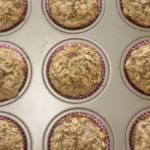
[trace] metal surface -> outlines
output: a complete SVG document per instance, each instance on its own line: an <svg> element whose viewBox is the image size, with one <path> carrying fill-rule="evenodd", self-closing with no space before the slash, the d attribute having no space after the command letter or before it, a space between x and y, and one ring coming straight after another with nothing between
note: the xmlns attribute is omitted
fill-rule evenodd
<svg viewBox="0 0 150 150"><path fill-rule="evenodd" d="M90 30L79 34L69 34L58 30L51 25L45 18L42 8L42 0L32 0L32 9L28 21L17 31L9 35L0 37L0 40L14 43L23 49L27 54L30 60L32 68L32 77L29 86L23 95L16 101L7 105L0 107L0 111L8 112L17 116L25 123L31 133L32 143L32 150L43 150L43 140L45 131L47 126L53 118L62 112L72 108L85 108L94 111L102 117L105 118L113 133L114 141L114 150L126 150L126 134L127 128L132 118L138 113L144 109L150 107L150 101L140 97L135 94L127 87L122 78L120 68L122 55L127 47L134 41L140 38L150 35L150 32L141 31L134 28L129 25L123 20L118 11L117 4L117 0L106 0L106 6L104 16L98 24ZM106 52L110 66L110 73L108 82L103 91L91 101L78 104L70 103L60 100L51 94L44 83L43 76L43 63L49 50L57 43L69 38L85 38L98 45Z"/></svg>

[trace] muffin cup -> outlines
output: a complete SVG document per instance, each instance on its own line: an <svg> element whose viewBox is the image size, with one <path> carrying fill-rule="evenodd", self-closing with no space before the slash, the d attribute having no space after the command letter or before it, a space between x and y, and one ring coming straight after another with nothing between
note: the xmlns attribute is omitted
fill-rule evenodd
<svg viewBox="0 0 150 150"><path fill-rule="evenodd" d="M25 16L24 20L20 20L12 26L8 28L1 30L0 31L0 36L3 35L1 36L9 34L16 31L17 30L26 22L30 14L31 8L31 4L30 0L23 0L24 2L24 11L22 15Z"/></svg>
<svg viewBox="0 0 150 150"><path fill-rule="evenodd" d="M134 20L130 18L128 18L125 16L129 21L138 26L146 28L150 28L150 26L146 26L142 25ZM123 2L124 1L120 0L120 6L123 14L124 14L123 11L124 7L123 6Z"/></svg>
<svg viewBox="0 0 150 150"><path fill-rule="evenodd" d="M126 137L126 145L128 150L134 150L134 143L133 142L134 134L137 124L141 121L147 118L148 117L150 117L150 109L147 109L139 113L133 118L128 127Z"/></svg>
<svg viewBox="0 0 150 150"><path fill-rule="evenodd" d="M10 43L4 42L0 42L0 48L7 48L13 51L14 51L20 55L25 63L26 63L27 67L27 69L24 73L25 77L23 84L19 91L20 91L17 97L16 97L12 99L8 99L4 100L6 99L0 101L0 105L4 105L9 103L15 100L21 96L27 87L28 86L31 75L31 69L29 61L27 57L22 50L18 47Z"/></svg>
<svg viewBox="0 0 150 150"><path fill-rule="evenodd" d="M117 0L116 3L117 1L117 5L118 11L123 20L129 25L134 28L142 31L150 31L150 26L146 26L142 25L135 21L130 18L126 17L123 12L123 7L124 9L123 4L123 0Z"/></svg>
<svg viewBox="0 0 150 150"><path fill-rule="evenodd" d="M49 150L51 150L50 145L50 141L54 133L55 128L61 124L66 118L67 120L67 117L72 116L70 117L80 116L78 115L89 118L90 120L97 124L104 133L105 133L106 137L106 142L105 140L107 147L106 145L106 150L110 150L110 142L109 135L105 127L101 122L101 121L92 115L91 115L87 113L79 112L74 112L76 113L71 113L64 116L57 121L51 130L49 137Z"/></svg>
<svg viewBox="0 0 150 150"><path fill-rule="evenodd" d="M146 45L150 43L150 40L144 40L146 41L142 41L132 47L129 51L125 59L124 65L130 57L132 52L136 50L138 48L143 45ZM141 89L140 89L134 85L130 79L130 77L129 77L126 69L124 67L125 74L128 81L134 89L135 89L142 94L149 96L150 96L150 94L149 94L143 93L145 92Z"/></svg>
<svg viewBox="0 0 150 150"><path fill-rule="evenodd" d="M88 93L85 95L77 96L75 97L68 94L69 95L65 95L58 91L57 90L52 83L50 78L49 77L49 72L51 65L53 59L57 53L64 49L64 47L70 44L72 44L76 45L81 43L82 45L82 42L69 42L71 43L67 43L62 45L53 52L49 59L47 67L47 76L49 80L49 83L56 92L64 97L71 99L77 99L75 100L87 98L88 97L95 93L100 87L102 84L104 80L105 76L105 64L103 59L99 52L94 48L94 49L99 56L101 62L102 74L101 76L102 80L97 86L94 90L89 93ZM90 44L84 43L83 42L84 46L89 47L93 47L89 45Z"/></svg>
<svg viewBox="0 0 150 150"><path fill-rule="evenodd" d="M89 22L88 24L80 27L70 28L71 27L66 27L62 25L57 21L55 20L51 14L51 12L49 6L49 1L51 0L46 0L45 5L46 10L49 17L55 24L65 29L73 30L77 30L85 28L92 24L98 17L101 12L102 6L102 1L101 0L97 0L98 4L98 10L94 19L90 21Z"/></svg>
<svg viewBox="0 0 150 150"><path fill-rule="evenodd" d="M66 118L70 116L72 117L80 115L81 116L86 117L88 118L99 126L101 130L105 133L106 137L106 145L107 145L105 149L106 150L113 150L114 146L113 141L114 143L112 133L110 128L104 119L95 113L88 110L82 109L72 109L74 110L69 110L60 114L54 119L52 121L48 127L46 133L45 132L44 145L44 150L51 150L50 145L50 141L54 133L55 128L61 124Z"/></svg>
<svg viewBox="0 0 150 150"><path fill-rule="evenodd" d="M97 0L98 2L98 10L96 15L95 18L85 25L81 25L83 26L73 28L72 26L72 28L66 27L62 25L52 17L49 6L48 7L49 3L50 0L43 0L43 11L46 18L50 24L59 30L64 31L62 32L73 33L79 33L84 32L91 29L92 28L97 25L102 18L105 12L106 2L105 0Z"/></svg>
<svg viewBox="0 0 150 150"><path fill-rule="evenodd" d="M23 139L24 146L23 150L27 150L27 140L23 130L22 129L15 121L7 117L3 116L0 115L0 120L3 120L14 124L19 130L22 135Z"/></svg>
<svg viewBox="0 0 150 150"><path fill-rule="evenodd" d="M24 149L22 150L31 150L31 141L30 136L28 130L24 124L23 124L21 120L16 117L15 116L8 113L2 112L0 112L0 120L4 120L12 123L17 127L22 135L24 144Z"/></svg>
<svg viewBox="0 0 150 150"><path fill-rule="evenodd" d="M61 100L72 103L82 103L90 100L93 99L101 93L104 89L107 84L107 82L109 78L110 67L109 66L109 62L107 58L107 56L104 51L103 51L101 47L100 47L96 44L86 39L78 38L70 38L62 41L53 46L49 52L47 53L43 66L43 76L45 83L47 87L53 95L60 99ZM92 47L95 51L99 54L102 65L102 77L103 81L99 83L99 84L95 90L91 91L91 92L81 96L82 95L75 97L71 96L68 94L69 95L64 95L56 90L52 84L49 77L49 69L51 65L52 58L56 55L57 52L62 50L64 46L68 45L70 43L76 44L79 43L83 43L84 45Z"/></svg>

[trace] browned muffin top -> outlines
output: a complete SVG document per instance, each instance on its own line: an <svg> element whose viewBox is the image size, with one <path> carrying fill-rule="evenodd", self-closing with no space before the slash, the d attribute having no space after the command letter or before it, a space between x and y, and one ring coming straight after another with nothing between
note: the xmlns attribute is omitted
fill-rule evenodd
<svg viewBox="0 0 150 150"><path fill-rule="evenodd" d="M24 1L22 0L0 0L0 31L7 29L12 27L21 21L25 19L24 18L25 16L23 15L24 11Z"/></svg>
<svg viewBox="0 0 150 150"><path fill-rule="evenodd" d="M82 43L75 44L71 43L66 46L60 51L56 53L52 60L49 71L49 77L56 90L65 95L68 95L76 97L77 96L82 96L91 92L102 82L102 70L100 57L99 55L94 48L90 47L87 47Z"/></svg>
<svg viewBox="0 0 150 150"><path fill-rule="evenodd" d="M51 13L52 16L59 24L65 26L63 27L74 28L81 27L86 25L90 22L94 20L97 14L98 10L98 4L97 0L50 0L49 2L49 6Z"/></svg>
<svg viewBox="0 0 150 150"><path fill-rule="evenodd" d="M139 89L143 91L146 94L150 94L150 44L146 44L148 45L142 45L136 49L132 52L130 57L127 61L125 65L125 69L127 70L127 73L131 82Z"/></svg>

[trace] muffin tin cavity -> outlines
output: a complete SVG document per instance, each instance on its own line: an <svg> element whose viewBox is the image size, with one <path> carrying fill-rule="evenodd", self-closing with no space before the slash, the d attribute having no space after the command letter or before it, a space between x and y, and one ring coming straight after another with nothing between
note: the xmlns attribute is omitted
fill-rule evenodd
<svg viewBox="0 0 150 150"><path fill-rule="evenodd" d="M132 92L141 97L146 99L150 99L150 94L145 94L142 90L138 88L130 81L126 70L124 66L126 62L129 58L132 52L136 49L142 45L146 45L150 43L150 38L148 37L144 38L142 38L135 41L128 46L124 52L121 60L121 74L124 81L127 86Z"/></svg>
<svg viewBox="0 0 150 150"><path fill-rule="evenodd" d="M89 20L89 22L83 25L79 26L77 25L78 23L75 25L69 25L70 26L63 25L54 19L53 15L54 15L54 12L52 15L51 9L50 11L49 2L52 0L43 0L43 9L45 16L49 23L59 30L64 31L62 32L73 33L79 33L84 32L91 29L92 28L98 24L98 23L102 18L104 14L105 10L105 6L106 4L105 0L97 0L98 8L96 14L94 18L91 19L93 20ZM70 12L70 14L71 16L76 14L75 12L73 13ZM80 11L81 4L78 5L80 6L77 6ZM85 10L80 13L85 13L85 12L88 8L85 9ZM56 8L55 11L58 11L58 9L61 10L58 8ZM62 11L65 11L65 8L62 8ZM67 9L66 13L69 15ZM69 4L67 5L71 5L70 2L68 2ZM73 10L74 11L76 11L75 7ZM95 1L93 5L95 6ZM62 16L65 17L66 17L66 15ZM85 5L82 6L85 7ZM71 21L69 24L71 23L72 24ZM82 0L81 3L83 2ZM56 4L55 7L57 6ZM92 12L91 10L90 12ZM80 1L79 2L80 4Z"/></svg>
<svg viewBox="0 0 150 150"><path fill-rule="evenodd" d="M14 32L23 26L27 21L29 17L31 10L31 0L23 0L24 6L24 10L22 16L24 16L10 27L8 27L4 29L0 30L0 36L6 35L10 34ZM9 8L10 7L12 6L8 6L8 10ZM19 3L18 1L18 5L21 5Z"/></svg>
<svg viewBox="0 0 150 150"><path fill-rule="evenodd" d="M124 13L123 12L124 7L123 6L123 0L117 0L117 3L118 11L123 20L129 25L134 28L139 30L146 31L150 31L150 27L148 26L143 26L140 24L136 22L135 21L125 17Z"/></svg>
<svg viewBox="0 0 150 150"><path fill-rule="evenodd" d="M43 74L46 85L48 88L52 93L53 94L60 99L68 102L77 103L88 101L92 99L102 92L102 91L105 87L107 83L109 76L109 65L108 60L105 53L104 52L100 47L93 43L87 40L83 39L67 39L69 40L65 40L55 45L48 53L45 60L43 68ZM51 66L51 63L55 55L59 52L64 49L64 47L69 45L70 44L82 44L86 47L91 47L98 55L100 60L99 61L101 62L101 66L102 70L101 71L101 75L102 81L97 85L95 89L88 93L84 95L74 96L69 95L69 93L67 94L63 94L58 91L55 87L51 81L49 77L49 70Z"/></svg>
<svg viewBox="0 0 150 150"><path fill-rule="evenodd" d="M104 134L105 136L105 140L106 144L104 149L107 150L113 150L114 145L113 136L110 128L108 124L98 115L90 111L82 109L72 109L74 110L69 110L55 117L48 126L48 128L46 130L44 138L44 150L51 150L51 142L50 142L53 135L54 135L54 131L66 118L71 117L79 117L84 118L84 117L89 119L89 121L93 122L98 127L99 127Z"/></svg>
<svg viewBox="0 0 150 150"><path fill-rule="evenodd" d="M12 115L7 113L1 112L0 113L0 121L5 121L11 124L18 129L18 130L21 134L23 141L23 149L21 150L31 150L31 141L29 133L26 127L19 119ZM16 132L16 130L12 127L12 132ZM11 128L9 129L10 131L11 129ZM0 143L3 144L3 143L4 142ZM11 133L10 134L11 136Z"/></svg>
<svg viewBox="0 0 150 150"><path fill-rule="evenodd" d="M18 96L17 96L14 98L6 100L5 99L0 101L0 106L11 103L12 102L19 98L25 91L27 88L29 84L31 76L31 66L29 60L27 56L23 51L22 49L15 45L11 43L0 41L0 47L5 48L7 48L19 54L22 58L27 66L27 68L24 74L25 74L25 77L24 82L20 90L19 91L19 92Z"/></svg>
<svg viewBox="0 0 150 150"><path fill-rule="evenodd" d="M146 134L146 129L147 131L148 133L149 131L148 129L149 127L150 124L147 124L148 127L148 128L145 129L145 131L144 130L146 124L146 123L142 123L145 124L145 125L141 126L139 123L142 121L146 121L148 119L149 121L150 115L150 109L145 109L147 110L144 110L137 114L131 121L128 127L126 135L126 146L127 150L135 150L135 146L136 146L138 145L134 144L133 140L135 137L135 132L138 128L139 133L141 129L142 132L142 129ZM139 140L138 143L140 145L141 145L141 141L142 142L140 139ZM141 137L142 136L138 135L139 138ZM143 146L144 146L144 140L143 142ZM144 138L144 134L142 137ZM142 149L142 147L138 147L140 148ZM150 121L146 122L148 123ZM137 138L136 136L136 141L137 139ZM144 150L146 147L145 148L143 147ZM140 133L143 134L145 133ZM137 133L136 135L137 136Z"/></svg>

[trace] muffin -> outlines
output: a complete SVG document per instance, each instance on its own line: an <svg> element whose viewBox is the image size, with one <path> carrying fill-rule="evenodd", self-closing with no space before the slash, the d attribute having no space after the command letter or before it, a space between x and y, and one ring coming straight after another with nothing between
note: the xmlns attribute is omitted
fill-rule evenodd
<svg viewBox="0 0 150 150"><path fill-rule="evenodd" d="M90 24L96 19L99 13L99 5L98 0L49 0L49 14L52 19L59 25L66 28L71 29L82 28L89 25Z"/></svg>
<svg viewBox="0 0 150 150"><path fill-rule="evenodd" d="M99 150L105 150L107 146L106 137L106 133L100 128L98 124L96 124L93 120L88 118L89 117L84 116L81 114L76 114L78 115L70 116L66 117L54 130L51 138L50 139L50 150L59 150L57 149L64 150L68 149L71 150L92 150L90 149Z"/></svg>
<svg viewBox="0 0 150 150"><path fill-rule="evenodd" d="M24 0L0 0L0 32L2 32L6 30L8 30L14 27L25 19L25 13L24 15L25 9L24 4Z"/></svg>
<svg viewBox="0 0 150 150"><path fill-rule="evenodd" d="M132 52L127 61L126 59L125 66L125 70L127 74L127 77L131 83L132 83L134 87L141 91L145 94L149 95L150 93L150 43L146 43L148 44L141 45L136 47Z"/></svg>
<svg viewBox="0 0 150 150"><path fill-rule="evenodd" d="M5 100L11 99L17 97L24 83L26 76L25 74L27 70L27 66L21 55L15 51L9 48L1 47L0 48L0 83L0 101Z"/></svg>
<svg viewBox="0 0 150 150"><path fill-rule="evenodd" d="M98 89L100 85L103 81L103 70L100 55L94 48L84 43L70 43L63 46L62 46L60 50L56 51L56 53L51 55L53 56L50 60L50 66L49 64L48 74L50 82L56 91L60 93L61 95L66 96L73 98L84 97L84 96L89 94Z"/></svg>
<svg viewBox="0 0 150 150"><path fill-rule="evenodd" d="M20 129L18 128L17 124L16 124L8 119L0 119L0 150L24 150L24 139Z"/></svg>
<svg viewBox="0 0 150 150"><path fill-rule="evenodd" d="M134 129L132 140L133 146L134 148L132 149L137 150L148 150L150 146L150 116L149 116L145 118L144 119L139 121L136 125Z"/></svg>
<svg viewBox="0 0 150 150"><path fill-rule="evenodd" d="M122 0L123 10L123 14L124 12L125 17L137 24L144 27L150 27L150 0Z"/></svg>

